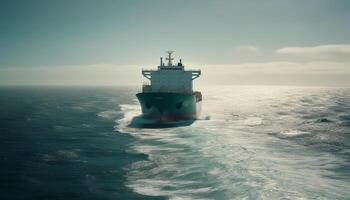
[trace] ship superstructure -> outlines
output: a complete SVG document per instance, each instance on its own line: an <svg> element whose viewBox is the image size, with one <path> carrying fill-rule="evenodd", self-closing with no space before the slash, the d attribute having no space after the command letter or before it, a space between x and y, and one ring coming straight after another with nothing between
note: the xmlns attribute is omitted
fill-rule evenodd
<svg viewBox="0 0 350 200"><path fill-rule="evenodd" d="M182 63L181 59L177 64L173 64L172 51L167 51L168 55L166 59L168 61L166 65L163 63L163 59L160 57L160 64L156 70L142 70L142 75L149 80L149 84L144 84L142 87L142 92L137 94L139 100L142 108L142 112L145 117L154 118L164 121L172 121L188 119L196 119L200 111L200 105L202 98L201 92L193 91L193 80L199 77L201 74L201 70L185 70L185 67Z"/></svg>

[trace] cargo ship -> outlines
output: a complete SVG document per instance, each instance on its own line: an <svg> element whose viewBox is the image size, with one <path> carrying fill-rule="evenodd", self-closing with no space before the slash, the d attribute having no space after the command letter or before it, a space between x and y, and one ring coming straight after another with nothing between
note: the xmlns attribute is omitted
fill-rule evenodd
<svg viewBox="0 0 350 200"><path fill-rule="evenodd" d="M173 64L172 53L175 51L167 51L167 64L164 64L161 56L160 60L160 64L156 70L142 70L142 75L146 78L148 83L142 85L142 91L136 95L140 103L143 117L146 118L155 119L159 122L171 122L183 120L193 120L197 119L200 113L201 109L202 96L201 92L193 90L193 80L201 76L201 70L185 70L185 67L180 59L177 64Z"/></svg>

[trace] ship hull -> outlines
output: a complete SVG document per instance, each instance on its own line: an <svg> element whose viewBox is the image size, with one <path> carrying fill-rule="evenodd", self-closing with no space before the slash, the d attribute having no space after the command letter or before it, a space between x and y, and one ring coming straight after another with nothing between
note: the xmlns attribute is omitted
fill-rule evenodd
<svg viewBox="0 0 350 200"><path fill-rule="evenodd" d="M163 122L167 122L183 120L193 120L197 119L201 109L201 100L195 94L181 93L156 93L148 92L146 93L139 93L136 95L141 105L142 113L145 118L156 119Z"/></svg>

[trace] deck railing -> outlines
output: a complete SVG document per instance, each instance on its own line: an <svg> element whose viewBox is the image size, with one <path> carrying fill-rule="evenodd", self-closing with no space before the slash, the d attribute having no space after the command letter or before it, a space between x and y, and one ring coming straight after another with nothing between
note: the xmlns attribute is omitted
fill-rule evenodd
<svg viewBox="0 0 350 200"><path fill-rule="evenodd" d="M152 88L150 84L143 84L142 87L142 92L145 93L155 92L172 93L192 93L197 96L198 99L201 99L201 93L196 91L194 91L187 89L184 88L170 89L166 87L162 87L156 90L152 90Z"/></svg>

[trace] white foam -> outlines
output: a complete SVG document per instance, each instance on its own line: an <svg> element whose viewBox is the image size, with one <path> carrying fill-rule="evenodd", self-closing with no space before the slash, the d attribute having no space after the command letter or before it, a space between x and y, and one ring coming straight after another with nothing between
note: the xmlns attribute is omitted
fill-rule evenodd
<svg viewBox="0 0 350 200"><path fill-rule="evenodd" d="M310 132L295 130L283 130L285 131L281 131L280 134L282 136L291 137L295 137L299 136L308 135L310 134Z"/></svg>
<svg viewBox="0 0 350 200"><path fill-rule="evenodd" d="M70 150L59 150L56 152L58 156L60 156L68 158L78 158L79 156L80 149L72 149Z"/></svg>
<svg viewBox="0 0 350 200"><path fill-rule="evenodd" d="M133 104L129 105L125 104L120 106L121 113L124 117L116 121L115 129L123 133L128 133L139 139L131 148L132 151L140 153L147 154L149 160L136 162L131 165L127 177L128 181L127 186L131 188L136 192L141 194L153 196L169 196L170 199L197 199L197 195L202 195L202 197L198 199L204 199L203 194L209 193L212 189L208 187L198 187L202 184L196 181L188 180L170 179L166 177L167 172L172 172L176 177L184 176L189 173L186 168L182 169L179 169L178 163L183 161L186 155L183 148L187 146L194 145L192 141L187 138L182 137L186 133L182 131L189 131L190 127L176 128L152 129L140 129L129 125L132 123L152 123L152 120L143 119L140 115L140 106L137 104Z"/></svg>
<svg viewBox="0 0 350 200"><path fill-rule="evenodd" d="M116 117L116 116L119 112L115 110L106 110L108 111L103 111L98 113L97 115L100 117L108 119L112 119Z"/></svg>
<svg viewBox="0 0 350 200"><path fill-rule="evenodd" d="M279 89L275 91L267 90L255 91L233 88L224 89L220 88L209 93L203 103L204 113L210 113L210 120L200 120L188 127L159 129L142 129L129 126L133 119L141 114L139 104L121 105L121 113L124 117L117 121L116 130L133 135L137 138L131 145L129 150L134 152L148 154L148 159L133 163L127 170L127 186L140 194L156 196L165 196L171 199L221 199L235 198L240 199L295 199L300 198L311 199L315 196L305 191L313 191L317 193L325 191L333 191L329 194L345 194L350 188L341 180L331 180L326 177L331 173L322 168L330 163L339 162L337 158L315 151L307 146L301 145L291 138L311 135L311 132L301 131L305 129L296 125L300 125L300 117L292 111L296 107L281 106L271 107L271 105L280 104L277 100L288 102L295 99L284 98L285 94L280 95L278 91L291 91ZM285 112L288 117L282 118L276 114L276 110ZM274 135L267 134L272 132L278 133ZM209 98L212 94L216 98ZM314 162L313 158L320 158Z"/></svg>
<svg viewBox="0 0 350 200"><path fill-rule="evenodd" d="M262 125L263 123L263 119L258 117L249 117L243 121L244 124L248 126L255 126Z"/></svg>

